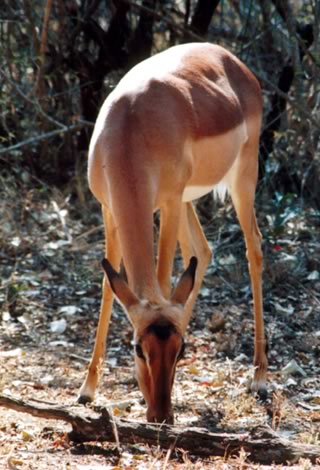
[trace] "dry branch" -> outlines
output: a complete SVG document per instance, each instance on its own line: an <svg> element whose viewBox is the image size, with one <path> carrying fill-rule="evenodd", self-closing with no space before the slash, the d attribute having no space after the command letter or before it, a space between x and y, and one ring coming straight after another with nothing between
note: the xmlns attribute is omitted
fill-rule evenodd
<svg viewBox="0 0 320 470"><path fill-rule="evenodd" d="M115 439L121 444L141 443L169 448L178 447L186 450L193 454L207 456L228 456L236 454L242 449L248 454L250 460L264 464L294 462L302 458L308 458L314 464L320 455L320 446L299 444L282 438L274 431L267 427L257 427L242 433L228 432L211 432L202 428L192 428L164 425L139 423L113 417L106 408L101 407L92 409L79 406L49 406L45 404L33 404L0 394L0 406L27 413L40 418L61 420L71 424L72 430L69 434L70 440L74 442L105 441L115 442Z"/></svg>
<svg viewBox="0 0 320 470"><path fill-rule="evenodd" d="M12 88L27 104L32 106L32 108L49 122L55 124L59 128L64 129L66 128L65 124L61 123L55 119L51 117L48 113L45 112L41 105L39 101L35 99L31 99L28 95L26 95L18 84L12 80L4 70L0 66L0 74L5 80L5 81L9 83Z"/></svg>
<svg viewBox="0 0 320 470"><path fill-rule="evenodd" d="M90 123L84 122L79 121L78 123L67 127L61 128L29 138L16 144L0 149L0 154L6 154L19 149L25 146L33 144L40 141L47 140L56 136L75 131L87 126L91 125Z"/></svg>

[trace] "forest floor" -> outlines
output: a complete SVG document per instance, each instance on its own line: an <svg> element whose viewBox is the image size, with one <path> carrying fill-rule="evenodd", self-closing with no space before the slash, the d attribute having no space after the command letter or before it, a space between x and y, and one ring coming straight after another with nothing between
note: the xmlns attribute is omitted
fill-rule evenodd
<svg viewBox="0 0 320 470"><path fill-rule="evenodd" d="M198 426L217 431L244 431L260 424L271 426L282 436L298 442L320 445L320 253L319 218L312 210L292 210L292 216L266 203L260 213L273 215L258 217L264 237L264 306L269 345L269 401L266 407L247 394L247 382L252 375L253 337L252 305L242 236L229 202L224 207L213 202L214 208L201 209L203 225L213 250L213 261L208 271L187 333L185 358L178 364L173 396L176 423L181 426ZM27 400L31 399L47 403L74 404L91 355L99 310L102 273L100 264L103 254L103 234L98 206L88 194L85 206L57 190L50 190L38 182L29 186L21 184L21 180L13 184L2 180L0 251L0 393ZM250 463L250 456L241 451L227 458L216 457L204 458L177 448L171 452L139 443L121 446L120 454L113 444L93 442L77 446L65 438L70 427L64 423L36 418L0 407L0 469L71 469L79 470L126 469L198 469L297 468L317 468L307 460L269 467ZM113 414L144 422L146 410L134 377L131 326L121 308L115 304L110 330L104 372L96 398L96 404L113 406ZM174 275L181 273L181 264L177 262Z"/></svg>

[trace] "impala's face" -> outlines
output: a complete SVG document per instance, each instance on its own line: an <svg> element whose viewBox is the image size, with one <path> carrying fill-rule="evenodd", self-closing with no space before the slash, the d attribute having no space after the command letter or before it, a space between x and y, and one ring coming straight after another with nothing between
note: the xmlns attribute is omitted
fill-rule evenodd
<svg viewBox="0 0 320 470"><path fill-rule="evenodd" d="M164 318L160 318L148 326L141 334L135 335L135 360L136 374L139 386L147 404L147 421L163 423L161 422L173 423L173 414L171 402L171 395L177 362L182 357L184 348L184 341L182 335L179 334L174 324Z"/></svg>
<svg viewBox="0 0 320 470"><path fill-rule="evenodd" d="M183 306L189 298L193 288L197 262L196 258L191 258L189 266L182 276L169 301L160 297L155 303L147 300L140 300L132 291L128 285L112 267L106 259L102 263L112 289L125 308L129 318L134 328L135 358L136 373L139 386L147 403L147 421L173 423L173 414L171 402L171 394L177 362L183 353L184 346L183 335L188 319L184 318Z"/></svg>

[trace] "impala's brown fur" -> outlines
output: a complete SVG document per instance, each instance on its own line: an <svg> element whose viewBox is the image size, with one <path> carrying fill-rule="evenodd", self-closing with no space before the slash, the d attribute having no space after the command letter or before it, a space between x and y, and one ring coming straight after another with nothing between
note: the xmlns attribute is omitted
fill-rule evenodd
<svg viewBox="0 0 320 470"><path fill-rule="evenodd" d="M255 372L252 389L263 393L265 389L267 363L262 310L262 267L261 238L254 212L254 199L258 168L258 149L262 110L262 100L258 82L247 68L238 59L221 47L209 44L188 44L174 47L143 62L131 70L108 97L99 114L89 149L89 186L102 206L106 236L106 257L102 304L94 351L86 380L80 391L80 401L92 400L98 380L98 369L104 353L106 336L111 313L113 291L124 306L133 325L135 342L138 348L135 357L138 382L148 406L147 417L151 420L172 422L171 392L177 359L181 350L183 338L211 254L191 201L209 191L215 186L222 183L230 193L245 237L254 302L255 320ZM185 268L194 255L198 260L197 274L195 257L171 296L170 278L177 241L179 241ZM153 249L153 212L159 208L161 217L157 265ZM117 273L122 258L128 275L128 284L121 279ZM159 323L167 326L168 335L159 335Z"/></svg>

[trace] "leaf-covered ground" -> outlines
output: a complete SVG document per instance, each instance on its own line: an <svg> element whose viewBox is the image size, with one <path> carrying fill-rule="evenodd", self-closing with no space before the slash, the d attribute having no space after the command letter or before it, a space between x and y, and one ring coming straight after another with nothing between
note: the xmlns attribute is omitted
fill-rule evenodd
<svg viewBox="0 0 320 470"><path fill-rule="evenodd" d="M210 430L245 430L260 424L270 425L283 436L301 442L320 445L320 267L319 216L311 210L299 210L297 206L283 208L264 201L259 219L264 238L265 272L264 276L265 318L269 344L269 402L263 406L247 393L247 383L252 374L253 336L252 306L242 236L229 203L223 206L207 201L199 207L203 224L212 247L214 257L205 279L188 332L185 358L179 363L173 394L176 423L204 427ZM63 193L30 180L28 174L21 173L13 180L2 177L0 244L1 307L0 326L0 392L25 399L30 398L51 403L74 403L85 373L92 350L99 309L102 274L100 264L103 252L103 235L99 208L90 195L82 194L88 201L82 205L72 195L74 187ZM219 458L201 459L180 449L170 452L142 445L122 446L120 452L111 444L93 442L85 446L76 446L66 440L65 434L70 428L60 422L41 420L0 407L0 468L21 469L67 469L90 470L120 468L158 469L185 468L263 468L250 463L250 456L240 451L226 460ZM119 306L115 304L108 342L108 352L96 403L112 406L114 414L138 420L145 420L145 407L133 375L132 331L127 318ZM295 468L314 468L307 460L294 463ZM177 262L174 275L181 273L181 264Z"/></svg>

